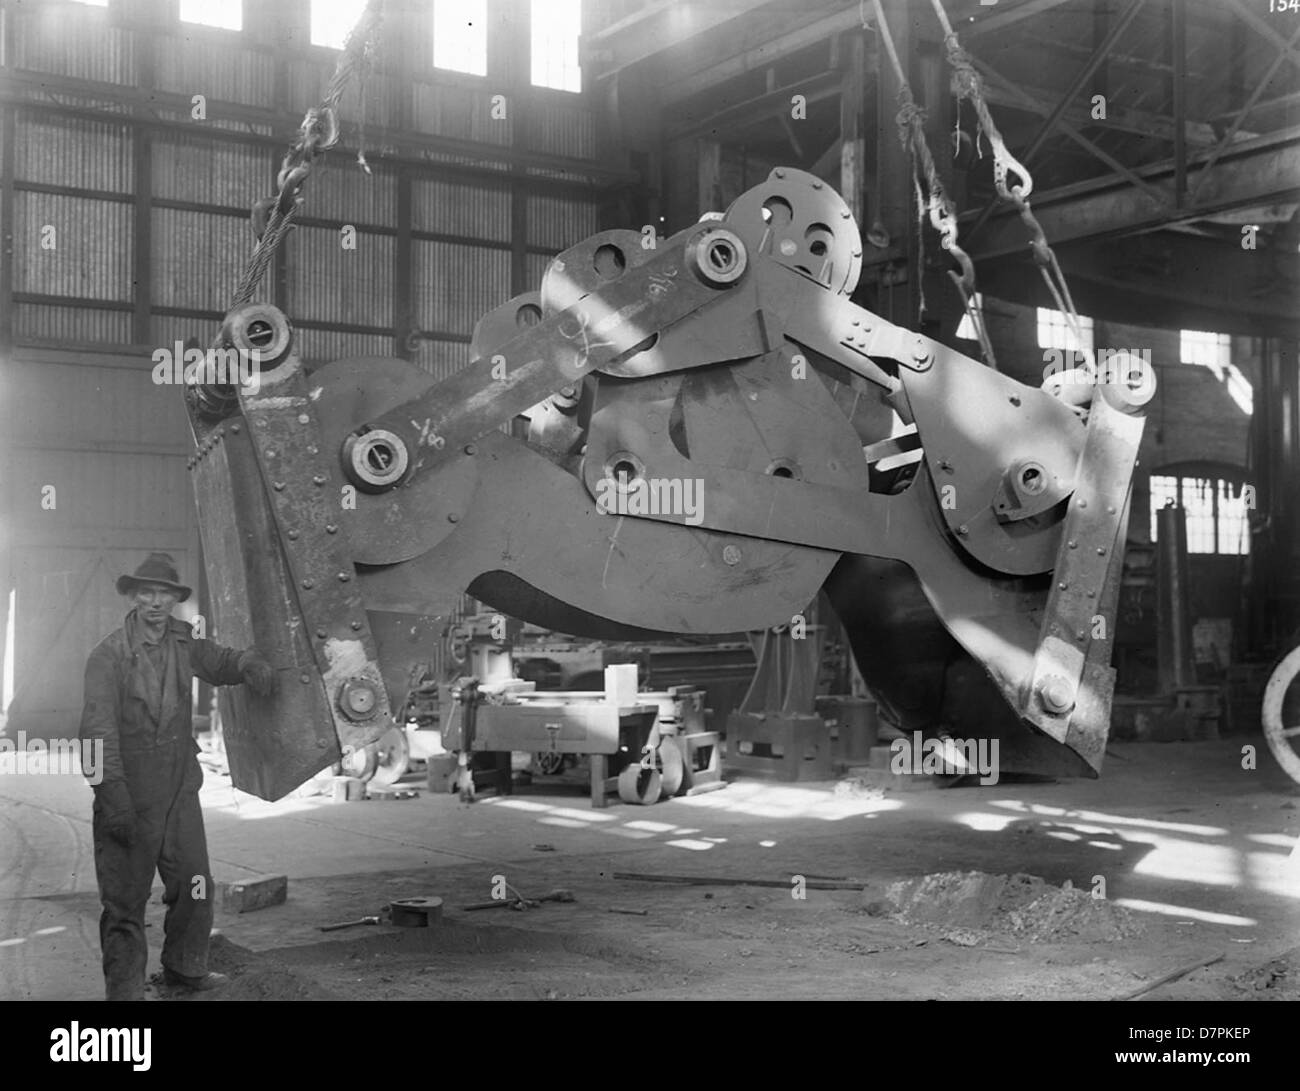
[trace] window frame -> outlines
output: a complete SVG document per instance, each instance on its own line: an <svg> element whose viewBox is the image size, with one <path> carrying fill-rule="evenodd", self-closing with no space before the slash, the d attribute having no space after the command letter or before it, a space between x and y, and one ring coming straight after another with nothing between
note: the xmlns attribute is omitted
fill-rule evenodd
<svg viewBox="0 0 1300 1091"><path fill-rule="evenodd" d="M1154 544L1158 541L1157 530L1156 479L1172 479L1176 482L1175 499L1184 512L1189 511L1186 501L1189 482L1209 482L1213 531L1213 548L1209 550L1193 549L1192 534L1188 534L1188 554L1198 556L1243 557L1251 554L1251 537L1249 516L1243 512L1241 522L1240 549L1225 550L1227 520L1232 516L1222 508L1223 492L1238 493L1251 483L1247 472L1239 467L1217 463L1182 463L1153 471L1148 479L1150 540Z"/></svg>

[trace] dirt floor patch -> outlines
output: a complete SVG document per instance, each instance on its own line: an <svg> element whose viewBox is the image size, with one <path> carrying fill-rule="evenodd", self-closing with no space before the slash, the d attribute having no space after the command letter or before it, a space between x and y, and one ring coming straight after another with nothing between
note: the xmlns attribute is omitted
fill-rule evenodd
<svg viewBox="0 0 1300 1091"><path fill-rule="evenodd" d="M1300 947L1296 947L1263 964L1250 969L1229 979L1230 984L1246 999L1295 1001L1300 998Z"/></svg>
<svg viewBox="0 0 1300 1091"><path fill-rule="evenodd" d="M273 956L261 955L233 943L221 934L213 934L209 950L209 969L227 975L231 982L221 989L202 993L192 993L182 988L172 988L163 983L161 971L149 981L149 992L158 1000L239 1000L321 1000L342 999L341 995L331 991L312 978L302 976Z"/></svg>
<svg viewBox="0 0 1300 1091"><path fill-rule="evenodd" d="M893 883L886 890L886 902L874 901L867 909L876 915L890 915L904 923L943 931L943 938L959 946L982 946L993 936L1012 937L1029 942L1068 941L1091 943L1111 942L1140 934L1144 928L1127 910L1073 887L1068 880L1059 888L1038 877L1024 874L1004 875L973 871L938 873Z"/></svg>

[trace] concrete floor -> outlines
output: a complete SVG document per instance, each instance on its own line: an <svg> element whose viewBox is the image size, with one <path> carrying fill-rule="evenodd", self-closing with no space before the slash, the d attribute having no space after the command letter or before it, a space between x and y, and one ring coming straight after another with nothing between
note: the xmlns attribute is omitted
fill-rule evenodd
<svg viewBox="0 0 1300 1091"><path fill-rule="evenodd" d="M853 796L827 784L783 785L740 779L719 792L655 805L591 810L585 797L535 789L466 806L447 794L404 801L333 804L318 796L265 804L210 776L203 795L216 879L280 872L289 876L288 904L240 916L219 915L213 966L233 973L228 998L617 997L1106 998L1124 993L1178 966L1222 950L1223 961L1153 993L1152 998L1296 998L1300 982L1300 789L1278 770L1261 746L1258 771L1241 769L1241 739L1217 742L1113 745L1101 780ZM0 999L92 999L101 995L88 787L76 776L0 776ZM1106 896L1143 925L1143 934L1112 944L1062 937L1036 944L1012 937L965 946L865 910L892 881L952 870L1031 874L1088 889L1104 876ZM612 879L615 870L786 879L792 874L861 878L868 891L808 891L802 901L777 888L669 886ZM376 912L393 897L439 895L447 906L441 927L416 931L382 925L322 935L316 926ZM565 886L578 900L527 911L462 912L457 906L490 899L496 875L531 896ZM157 969L162 907L152 904L150 971Z"/></svg>

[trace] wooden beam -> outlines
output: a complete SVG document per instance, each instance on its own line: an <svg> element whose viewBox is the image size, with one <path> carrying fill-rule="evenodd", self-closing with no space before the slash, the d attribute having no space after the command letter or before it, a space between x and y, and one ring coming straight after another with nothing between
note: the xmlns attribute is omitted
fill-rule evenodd
<svg viewBox="0 0 1300 1091"><path fill-rule="evenodd" d="M1300 53L1297 53L1294 43L1294 38L1289 42L1265 19L1240 0L1227 0L1232 8L1250 25L1277 47L1283 51L1284 59L1300 70Z"/></svg>
<svg viewBox="0 0 1300 1091"><path fill-rule="evenodd" d="M1170 328L1194 328L1252 336L1300 337L1300 324L1291 293L1276 276L1267 250L1247 251L1234 242L1207 239L1164 230L1124 240L1067 244L1054 248L1080 311L1104 320ZM981 283L986 295L1026 305L1054 306L1032 262L1006 258L980 266Z"/></svg>
<svg viewBox="0 0 1300 1091"><path fill-rule="evenodd" d="M1132 233L1205 217L1220 211L1300 199L1300 126L1235 146L1218 165L1198 204L1181 209L1173 207L1173 165L1171 160L1134 171L1166 195L1164 203L1114 178L1095 179L1033 196L1033 209L1050 243ZM1003 255L1027 251L1028 234L1015 209L993 216L971 251L977 262Z"/></svg>
<svg viewBox="0 0 1300 1091"><path fill-rule="evenodd" d="M1152 196L1161 197L1159 191L1152 187L1130 169L1083 135L1063 119L1058 119L1057 125L1063 132L1091 154L1138 188L1146 189ZM1012 82L983 62L975 61L977 68L988 78L1004 86L1011 98L1019 100L1027 107L1046 116L1050 109L1043 103L1033 101Z"/></svg>
<svg viewBox="0 0 1300 1091"><path fill-rule="evenodd" d="M731 137L738 128L778 116L790 120L791 99L794 94L804 95L808 105L840 94L843 76L833 71L819 74L780 88L773 88L764 93L697 120L685 119L670 125L668 139L675 139L698 134Z"/></svg>
<svg viewBox="0 0 1300 1091"><path fill-rule="evenodd" d="M995 7L990 6L986 15L975 16L973 22L960 28L959 37L965 41L1001 31L1018 24L1027 19L1047 12L1061 6L1070 0L1026 0L1016 5L1000 4Z"/></svg>
<svg viewBox="0 0 1300 1091"><path fill-rule="evenodd" d="M1291 50L1295 43L1300 40L1300 26L1297 26L1288 43L1278 51L1269 67L1227 131L1219 145L1212 152L1199 173L1189 199L1193 203L1209 178L1214 165L1231 143L1233 138L1258 101L1266 87L1285 59L1294 56Z"/></svg>
<svg viewBox="0 0 1300 1091"><path fill-rule="evenodd" d="M580 49L583 67L591 69L595 80L608 79L624 69L667 51L679 48L685 42L716 27L753 18L758 9L769 5L770 0L729 0L725 3L682 2L678 0L659 0L648 4L610 26L583 37Z"/></svg>
<svg viewBox="0 0 1300 1091"><path fill-rule="evenodd" d="M1037 153L1080 89L1085 85L1142 8L1146 0L1129 0L1128 6L1110 29L1105 41L1095 49L1081 70L1077 72L1066 90L1027 148L1017 154L1018 160L1028 169ZM976 219L971 229L971 235L976 234L987 220L1000 198L995 195Z"/></svg>
<svg viewBox="0 0 1300 1091"><path fill-rule="evenodd" d="M834 35L862 27L862 20L856 5L818 19L813 12L801 11L783 22L784 30L775 30L769 40L708 63L704 67L692 68L689 57L678 61L670 55L666 60L663 84L664 101L667 105L706 91L722 82L767 66L785 55L829 39ZM735 41L741 43L754 41L753 29L747 26L745 36L735 36Z"/></svg>
<svg viewBox="0 0 1300 1091"><path fill-rule="evenodd" d="M1089 107L1080 106L1068 108L1061 119L1077 129L1096 128L1129 133L1170 143L1174 140L1174 117L1122 105L1110 100L1107 104L1106 118L1093 118ZM1002 84L985 84L985 96L990 105L1006 109L1031 112L1046 117L1051 109L1045 102L1055 93L1049 89L1028 85L1001 75ZM1187 120L1186 137L1189 148L1210 148L1221 140L1210 121ZM1272 104L1288 105L1285 98L1257 104L1257 112ZM977 59L973 62L985 76L994 71L984 62ZM1238 133L1238 139L1245 140L1260 135L1256 132ZM1234 111L1226 117L1236 116Z"/></svg>

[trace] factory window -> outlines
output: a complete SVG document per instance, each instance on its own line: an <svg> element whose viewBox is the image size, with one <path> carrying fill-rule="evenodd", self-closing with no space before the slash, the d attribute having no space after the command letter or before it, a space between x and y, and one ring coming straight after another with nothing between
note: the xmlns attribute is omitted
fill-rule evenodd
<svg viewBox="0 0 1300 1091"><path fill-rule="evenodd" d="M531 0L531 81L533 85L580 93L582 88L581 71L579 60L579 40L581 32L581 0Z"/></svg>
<svg viewBox="0 0 1300 1091"><path fill-rule="evenodd" d="M1238 406L1248 415L1253 412L1253 387L1231 360L1231 340L1229 335L1205 331L1181 330L1180 335L1180 359L1182 363L1205 366L1216 374Z"/></svg>
<svg viewBox="0 0 1300 1091"><path fill-rule="evenodd" d="M311 45L342 49L348 34L359 20L366 6L366 0L311 0L310 27Z"/></svg>
<svg viewBox="0 0 1300 1091"><path fill-rule="evenodd" d="M487 72L487 23L486 0L433 0L433 63L435 67L484 77Z"/></svg>
<svg viewBox="0 0 1300 1091"><path fill-rule="evenodd" d="M1220 478L1184 477L1169 475L1153 475L1150 479L1150 532L1152 542L1157 540L1157 511L1171 501L1180 503L1186 513L1188 553L1199 554L1243 555L1249 553L1249 535L1245 494L1242 484Z"/></svg>
<svg viewBox="0 0 1300 1091"><path fill-rule="evenodd" d="M1065 314L1060 311L1039 307L1037 311L1037 336L1039 348L1047 349L1056 348L1082 351L1091 355L1094 349L1094 333L1093 320L1087 316L1079 315L1077 318L1082 344L1078 342Z"/></svg>
<svg viewBox="0 0 1300 1091"><path fill-rule="evenodd" d="M238 31L242 28L242 0L180 0L179 15L181 21Z"/></svg>

